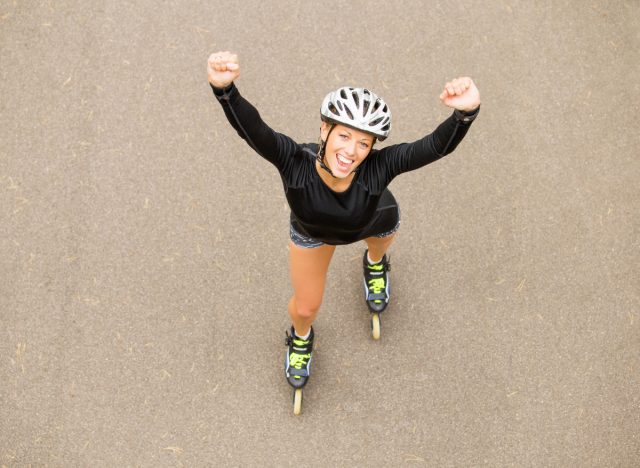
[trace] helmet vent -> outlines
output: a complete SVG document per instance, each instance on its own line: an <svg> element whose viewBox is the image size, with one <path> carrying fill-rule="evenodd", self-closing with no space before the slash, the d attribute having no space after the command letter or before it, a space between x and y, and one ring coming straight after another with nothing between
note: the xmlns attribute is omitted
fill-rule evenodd
<svg viewBox="0 0 640 468"><path fill-rule="evenodd" d="M363 103L363 116L367 114L370 105L370 101L368 100L364 100Z"/></svg>
<svg viewBox="0 0 640 468"><path fill-rule="evenodd" d="M351 111L348 107L345 106L345 110L348 115L349 119L353 120L354 118L354 117Z"/></svg>
<svg viewBox="0 0 640 468"><path fill-rule="evenodd" d="M353 92L352 95L357 109L358 108L360 107L358 92Z"/></svg>
<svg viewBox="0 0 640 468"><path fill-rule="evenodd" d="M339 111L338 110L333 104L334 103L330 103L328 107L330 112L331 112L336 115L339 115Z"/></svg>

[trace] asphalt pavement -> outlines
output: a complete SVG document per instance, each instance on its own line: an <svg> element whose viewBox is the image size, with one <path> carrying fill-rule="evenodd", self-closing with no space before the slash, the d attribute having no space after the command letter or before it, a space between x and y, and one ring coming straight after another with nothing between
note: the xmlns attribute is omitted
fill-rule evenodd
<svg viewBox="0 0 640 468"><path fill-rule="evenodd" d="M637 0L615 1L323 1L93 2L41 0L0 2L0 467L409 466L458 467L640 467L640 172L637 116L640 110L640 5ZM395 117L388 145L414 140L433 130L450 112L437 100L443 84L452 77L472 75L483 96L480 115L455 153L430 166L397 178L390 186L402 209L402 227L391 251L393 298L383 317L381 341L373 342L361 289L361 244L337 248L316 330L313 375L306 389L302 416L293 416L292 393L283 376L286 305L291 292L287 268L288 210L278 173L236 136L205 81L207 56L218 49L236 51L243 67L237 86L273 128L301 142L318 141L320 101L328 91L343 85L367 86L385 98Z"/></svg>

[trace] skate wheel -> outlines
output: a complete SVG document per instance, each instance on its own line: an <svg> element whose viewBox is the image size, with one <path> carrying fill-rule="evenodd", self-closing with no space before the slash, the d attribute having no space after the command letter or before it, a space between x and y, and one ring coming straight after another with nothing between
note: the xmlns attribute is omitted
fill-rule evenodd
<svg viewBox="0 0 640 468"><path fill-rule="evenodd" d="M375 340L379 340L380 338L381 327L380 314L376 313L372 313L371 319L372 337Z"/></svg>
<svg viewBox="0 0 640 468"><path fill-rule="evenodd" d="M295 389L294 392L294 415L299 415L301 414L302 406L303 395L303 391L300 387L300 389Z"/></svg>

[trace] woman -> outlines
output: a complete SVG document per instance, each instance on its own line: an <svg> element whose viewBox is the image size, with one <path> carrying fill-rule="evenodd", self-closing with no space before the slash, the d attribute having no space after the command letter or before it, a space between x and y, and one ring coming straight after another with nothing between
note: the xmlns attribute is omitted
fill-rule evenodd
<svg viewBox="0 0 640 468"><path fill-rule="evenodd" d="M455 79L445 85L440 97L443 104L455 110L433 133L413 143L389 146L379 150L373 149L376 142L386 140L391 127L391 113L383 100L367 89L345 87L328 94L321 105L320 144L298 144L288 137L274 131L263 122L255 108L240 95L233 82L240 74L239 57L229 52L220 52L210 55L208 62L208 80L230 123L255 151L276 166L281 176L291 210L289 267L294 293L288 304L292 325L288 340L285 371L288 382L296 389L302 388L308 381L314 336L312 324L316 317L322 301L328 267L336 246L363 240L366 244L363 262L366 302L375 315L384 310L389 300L389 264L386 253L393 241L400 222L400 213L397 203L387 187L395 176L431 163L452 152L464 136L479 111L480 95L473 81L466 77Z"/></svg>

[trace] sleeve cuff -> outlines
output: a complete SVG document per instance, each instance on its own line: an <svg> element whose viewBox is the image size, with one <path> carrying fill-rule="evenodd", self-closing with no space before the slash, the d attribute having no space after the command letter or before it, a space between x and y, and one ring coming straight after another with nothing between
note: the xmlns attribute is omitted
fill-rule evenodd
<svg viewBox="0 0 640 468"><path fill-rule="evenodd" d="M454 114L457 120L458 120L465 123L471 123L477 116L479 112L480 108L480 106L474 110L470 112L463 111L459 110L454 110Z"/></svg>
<svg viewBox="0 0 640 468"><path fill-rule="evenodd" d="M210 83L211 88L215 97L220 101L224 100L228 101L230 98L234 90L236 89L233 82L225 88L219 88L214 86Z"/></svg>

